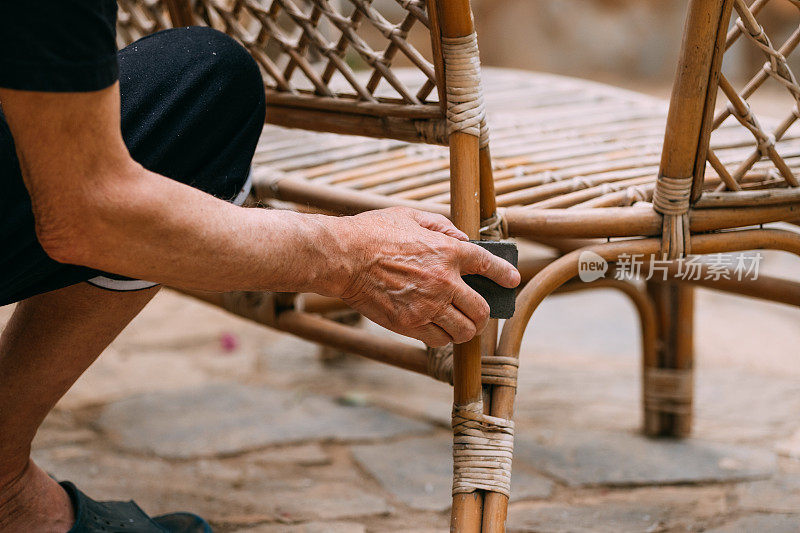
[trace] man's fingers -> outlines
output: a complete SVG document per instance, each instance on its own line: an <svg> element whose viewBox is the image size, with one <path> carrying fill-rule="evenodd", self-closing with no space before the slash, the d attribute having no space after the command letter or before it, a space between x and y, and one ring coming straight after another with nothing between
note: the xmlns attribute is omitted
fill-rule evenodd
<svg viewBox="0 0 800 533"><path fill-rule="evenodd" d="M488 323L490 311L489 305L484 298L471 288L462 282L462 287L454 294L453 301L453 305L471 320L475 325L477 333L482 333Z"/></svg>
<svg viewBox="0 0 800 533"><path fill-rule="evenodd" d="M423 227L432 231L439 232L462 241L468 240L468 236L462 231L455 227L451 221L443 215L414 210L412 215L417 222Z"/></svg>
<svg viewBox="0 0 800 533"><path fill-rule="evenodd" d="M504 287L509 288L515 288L520 282L520 275L516 268L508 262L496 256L490 252L479 246L471 243L461 243L460 247L461 251L461 274L475 274L487 277Z"/></svg>
<svg viewBox="0 0 800 533"><path fill-rule="evenodd" d="M406 334L422 341L427 345L433 347L442 347L452 342L452 338L440 327L433 323L429 323Z"/></svg>
<svg viewBox="0 0 800 533"><path fill-rule="evenodd" d="M453 342L458 344L466 342L472 339L477 334L477 329L472 320L459 310L452 305L448 305L439 316L435 317L433 321L449 335Z"/></svg>

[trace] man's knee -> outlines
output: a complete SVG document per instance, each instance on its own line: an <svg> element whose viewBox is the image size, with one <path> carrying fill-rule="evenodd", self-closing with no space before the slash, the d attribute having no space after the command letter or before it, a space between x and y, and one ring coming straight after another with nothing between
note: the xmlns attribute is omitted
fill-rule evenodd
<svg viewBox="0 0 800 533"><path fill-rule="evenodd" d="M241 44L224 33L209 27L197 26L167 30L168 39L173 41L173 46L179 47L186 63L181 73L188 83L187 89L196 94L201 94L209 113L223 113L227 120L247 120L252 116L256 116L259 127L263 122L265 110L264 85L258 65L253 58Z"/></svg>
<svg viewBox="0 0 800 533"><path fill-rule="evenodd" d="M238 42L224 33L208 27L190 27L173 30L189 32L192 36L191 40L195 45L192 56L195 62L200 64L200 68L204 68L204 81L217 91L216 95L230 104L242 106L245 111L262 112L259 118L263 120L264 98L264 85L258 65L246 49Z"/></svg>
<svg viewBox="0 0 800 533"><path fill-rule="evenodd" d="M223 33L207 27L191 27L166 30L144 38L120 52L120 77L123 113L123 132L132 156L147 168L201 189L221 198L231 200L239 193L248 173L251 158L263 125L265 112L264 89L259 68L248 52L236 41Z"/></svg>
<svg viewBox="0 0 800 533"><path fill-rule="evenodd" d="M208 112L218 120L218 124L227 124L218 133L221 143L241 146L238 151L246 154L248 166L264 123L265 113L265 98L264 85L258 65L249 53L241 44L222 32L206 27L192 27L187 30L196 34L196 40L199 44L198 57L206 66L205 79L206 87L204 92L212 97ZM240 174L238 180L233 180L240 185L231 196L231 184L223 181L214 184L212 194L237 204L242 204L251 186L249 173ZM236 154L231 154L232 158L241 157ZM208 135L214 135L214 131L209 131Z"/></svg>

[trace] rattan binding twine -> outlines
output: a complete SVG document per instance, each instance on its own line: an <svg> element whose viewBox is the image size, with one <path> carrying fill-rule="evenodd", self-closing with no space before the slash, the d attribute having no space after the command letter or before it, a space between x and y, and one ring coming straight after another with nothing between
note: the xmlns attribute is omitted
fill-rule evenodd
<svg viewBox="0 0 800 533"><path fill-rule="evenodd" d="M488 146L489 138L480 73L480 61L476 33L472 32L469 36L453 38L442 37L442 52L445 68L445 75L447 106L448 133L461 132L480 138L480 148Z"/></svg>
<svg viewBox="0 0 800 533"><path fill-rule="evenodd" d="M509 497L513 449L514 421L484 414L481 401L454 407L452 421L454 436L454 446L453 450L454 468L453 493L469 493L478 490L497 492Z"/></svg>

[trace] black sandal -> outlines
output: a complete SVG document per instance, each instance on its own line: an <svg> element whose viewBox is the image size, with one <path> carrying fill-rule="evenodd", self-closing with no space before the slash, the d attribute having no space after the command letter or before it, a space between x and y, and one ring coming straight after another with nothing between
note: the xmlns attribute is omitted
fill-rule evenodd
<svg viewBox="0 0 800 533"><path fill-rule="evenodd" d="M133 501L125 502L118 501L106 502L98 502L90 498L79 490L71 482L65 481L60 483L69 496L73 506L76 522L68 533L213 533L209 524L199 516L189 513L182 512L163 515L151 518Z"/></svg>

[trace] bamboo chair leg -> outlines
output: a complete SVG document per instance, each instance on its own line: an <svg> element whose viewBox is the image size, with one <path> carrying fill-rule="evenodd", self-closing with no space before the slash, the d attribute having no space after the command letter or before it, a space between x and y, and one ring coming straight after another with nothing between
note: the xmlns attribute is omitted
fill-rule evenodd
<svg viewBox="0 0 800 533"><path fill-rule="evenodd" d="M647 291L655 303L658 323L658 339L655 366L644 365L643 374L643 397L645 417L645 433L650 436L686 437L691 433L693 396L693 330L694 308L693 301L694 289L688 285L675 282L647 282Z"/></svg>
<svg viewBox="0 0 800 533"><path fill-rule="evenodd" d="M451 213L454 224L472 239L480 237L480 179L479 138L459 129L449 135L451 184ZM482 402L481 355L481 340L479 336L468 342L454 346L453 361L453 380L454 412ZM479 490L468 492L454 492L451 516L451 531L462 533L480 533L483 503L483 492ZM442 0L438 7L440 13L442 38L459 39L473 35L474 29L469 0ZM453 102L447 102L449 111ZM447 57L445 53L445 68L447 68ZM458 105L452 110L457 113ZM449 125L455 123L449 119Z"/></svg>
<svg viewBox="0 0 800 533"><path fill-rule="evenodd" d="M491 319L486 328L481 335L481 356L483 361L485 357L495 355L497 341L499 330L499 323L497 319ZM491 408L492 390L492 386L484 384L482 393L485 412L490 413Z"/></svg>
<svg viewBox="0 0 800 533"><path fill-rule="evenodd" d="M454 223L472 239L478 239L480 230L479 203L478 138L457 132L450 136L450 146L452 185L452 212ZM454 406L465 406L482 401L483 392L481 377L481 337L475 337L469 342L454 346L453 363L453 388ZM451 515L451 530L460 533L480 533L483 503L483 493L477 490L469 493L454 493Z"/></svg>
<svg viewBox="0 0 800 533"><path fill-rule="evenodd" d="M513 317L505 323L496 351L498 356L518 358L523 336L533 313L545 298L563 286L563 291L580 290L593 286L566 285L569 280L578 275L578 259L582 249L570 253L549 264L541 270L524 286L517 299L517 310ZM613 280L601 280L593 287L598 288L602 286L619 289L630 298L638 310L641 322L643 343L642 347L644 359L653 359L655 350L655 313L651 300L632 284ZM498 493L488 493L485 499L483 529L483 533L497 533L505 531L505 524L508 512L508 498ZM630 241L624 244L617 243L587 247L601 254L606 260L613 261L622 253L654 253L660 245L658 239L646 239L638 241ZM514 411L515 387L494 387L492 398L492 415L510 419Z"/></svg>

